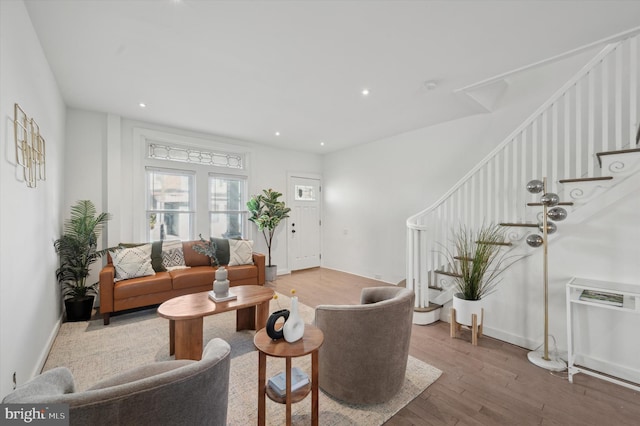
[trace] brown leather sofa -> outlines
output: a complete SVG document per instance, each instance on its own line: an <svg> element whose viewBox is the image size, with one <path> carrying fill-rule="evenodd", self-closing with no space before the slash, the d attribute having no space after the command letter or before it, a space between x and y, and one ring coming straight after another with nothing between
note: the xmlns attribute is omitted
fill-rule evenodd
<svg viewBox="0 0 640 426"><path fill-rule="evenodd" d="M109 325L111 313L134 308L158 304L175 297L187 294L212 290L217 267L211 267L209 257L195 251L192 247L200 241L183 241L183 250L185 264L191 268L175 270L168 272L158 272L154 275L130 279L114 282L115 270L110 256L107 256L107 263L101 271L99 276L100 310L105 325ZM231 286L246 285L265 285L265 255L253 252L253 265L244 265L224 266L228 271L228 278Z"/></svg>

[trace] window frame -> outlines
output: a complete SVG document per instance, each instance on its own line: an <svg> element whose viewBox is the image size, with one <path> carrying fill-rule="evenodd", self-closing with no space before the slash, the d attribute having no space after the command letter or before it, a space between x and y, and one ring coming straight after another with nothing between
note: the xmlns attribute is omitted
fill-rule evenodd
<svg viewBox="0 0 640 426"><path fill-rule="evenodd" d="M236 176L245 179L247 188L251 188L252 175L251 170L251 160L253 153L253 149L238 143L229 143L219 140L207 139L132 126L131 172L134 184L129 194L130 198L130 207L124 209L123 213L131 218L132 225L129 232L123 232L121 239L142 242L148 240L146 212L147 205L146 168L171 169L183 171L191 171L195 173L195 217L192 225L194 234L189 238L196 241L201 233L204 238L210 231L210 221L208 199L208 173ZM148 145L154 143L168 144L184 148L190 148L208 151L223 152L243 157L242 168L231 168L153 158L148 157ZM253 229L245 223L246 238L252 239ZM248 190L245 196L249 197Z"/></svg>
<svg viewBox="0 0 640 426"><path fill-rule="evenodd" d="M239 238L247 239L249 230L248 223L248 211L246 207L246 204L248 200L248 176L236 174L212 172L209 172L207 182L208 180L208 190L207 194L208 204L208 214L209 234L214 237L231 238L241 237ZM215 204L212 199L211 186L212 188L212 180L217 178L227 178L241 181L242 185L242 195L240 201L240 205L242 208L238 210L214 210ZM242 219L240 222L240 235L214 235L212 226L213 216L216 214L227 214L225 215L239 214Z"/></svg>
<svg viewBox="0 0 640 426"><path fill-rule="evenodd" d="M152 231L148 224L149 215L154 213L159 214L169 214L173 213L188 214L190 218L189 223L188 238L193 240L195 224L197 213L196 205L197 187L197 173L192 170L172 168L164 168L153 166L145 166L145 207L144 220L146 224L146 241L157 241L152 238ZM155 209L150 206L150 202L152 197L150 182L150 174L155 172L169 176L171 175L178 176L187 177L189 181L188 210L168 209ZM162 233L160 233L160 240L162 240Z"/></svg>

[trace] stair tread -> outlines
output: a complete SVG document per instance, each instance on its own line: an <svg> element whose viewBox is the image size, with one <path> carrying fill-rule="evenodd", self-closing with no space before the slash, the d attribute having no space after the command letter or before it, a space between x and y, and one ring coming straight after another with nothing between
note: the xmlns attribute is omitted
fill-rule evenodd
<svg viewBox="0 0 640 426"><path fill-rule="evenodd" d="M539 202L531 202L526 204L528 205L526 206L542 206L543 204ZM575 205L574 204L573 202L559 202L558 205L571 206Z"/></svg>
<svg viewBox="0 0 640 426"><path fill-rule="evenodd" d="M598 159L600 167L602 166L602 163L601 156L631 153L636 152L640 152L640 148L635 148L633 149L628 149L612 151L608 151L596 153L596 155Z"/></svg>
<svg viewBox="0 0 640 426"><path fill-rule="evenodd" d="M510 242L501 242L483 241L476 241L476 244L480 244L495 245L507 246L511 246L514 245Z"/></svg>
<svg viewBox="0 0 640 426"><path fill-rule="evenodd" d="M611 176L606 176L602 177L597 177L581 178L567 179L563 179L559 180L559 183L583 182L594 181L612 180L614 178Z"/></svg>
<svg viewBox="0 0 640 426"><path fill-rule="evenodd" d="M447 275L447 276L456 277L461 277L461 275L456 273L451 272L442 270L435 270L434 272L438 274Z"/></svg>
<svg viewBox="0 0 640 426"><path fill-rule="evenodd" d="M414 307L414 312L429 312L442 308L442 305L437 304L430 302L428 307Z"/></svg>
<svg viewBox="0 0 640 426"><path fill-rule="evenodd" d="M538 224L536 223L527 223L529 222L523 223L514 223L504 222L506 223L501 223L498 225L502 226L521 227L538 227Z"/></svg>

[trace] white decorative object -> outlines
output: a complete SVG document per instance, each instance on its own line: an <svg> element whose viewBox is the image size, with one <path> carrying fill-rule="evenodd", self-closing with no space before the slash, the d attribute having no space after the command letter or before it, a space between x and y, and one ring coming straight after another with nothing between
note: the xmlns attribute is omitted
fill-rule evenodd
<svg viewBox="0 0 640 426"><path fill-rule="evenodd" d="M477 316L478 326L482 325L482 314L483 300L466 300L461 297L461 293L456 293L453 298L453 307L456 312L456 323L472 327L472 319L474 314Z"/></svg>
<svg viewBox="0 0 640 426"><path fill-rule="evenodd" d="M295 296L291 298L291 307L290 314L283 327L284 338L287 342L292 343L302 338L304 334L304 322L299 314L298 307L298 298Z"/></svg>
<svg viewBox="0 0 640 426"><path fill-rule="evenodd" d="M213 285L213 289L216 299L223 299L229 297L229 287L228 272L222 265L215 271L215 279Z"/></svg>

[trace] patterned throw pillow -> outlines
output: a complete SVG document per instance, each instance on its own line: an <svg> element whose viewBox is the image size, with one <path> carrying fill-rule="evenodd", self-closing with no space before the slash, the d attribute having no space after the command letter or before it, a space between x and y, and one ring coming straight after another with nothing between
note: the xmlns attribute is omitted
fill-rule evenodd
<svg viewBox="0 0 640 426"><path fill-rule="evenodd" d="M170 250L162 252L162 263L164 267L168 270L172 270L172 268L181 267L185 266L184 254L182 249L170 249Z"/></svg>
<svg viewBox="0 0 640 426"><path fill-rule="evenodd" d="M115 268L115 277L114 281L118 281L133 278L145 276L155 275L151 262L151 253L152 247L150 243L135 247L118 249L111 251L112 260Z"/></svg>
<svg viewBox="0 0 640 426"><path fill-rule="evenodd" d="M229 247L230 251L229 260L229 266L240 265L253 265L253 241L249 240L239 240L229 239Z"/></svg>
<svg viewBox="0 0 640 426"><path fill-rule="evenodd" d="M184 257L182 242L179 240L165 240L162 244L162 264L167 270L178 269L186 267Z"/></svg>

